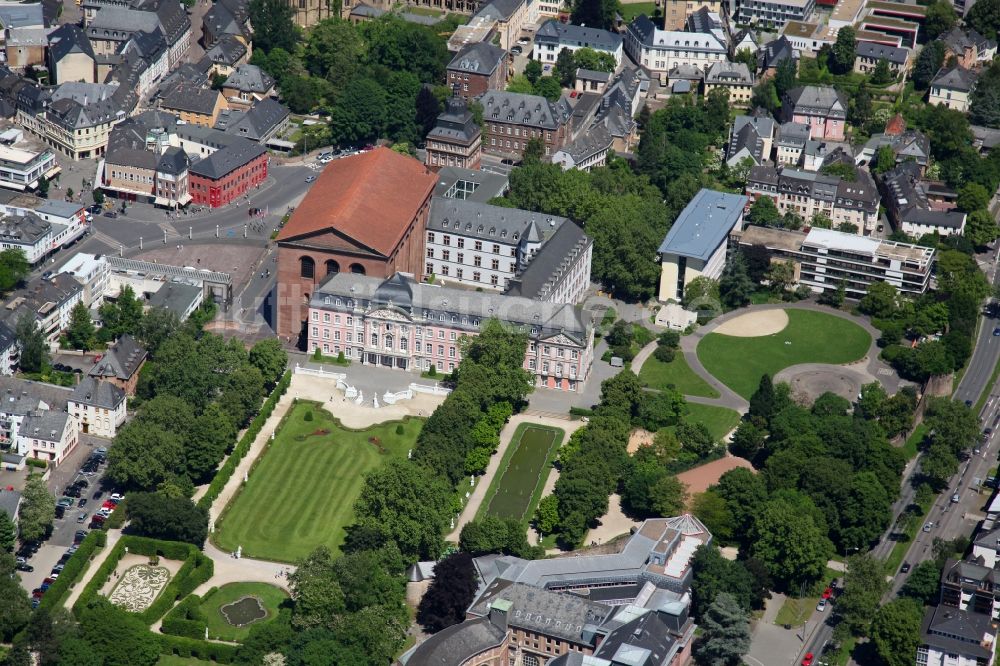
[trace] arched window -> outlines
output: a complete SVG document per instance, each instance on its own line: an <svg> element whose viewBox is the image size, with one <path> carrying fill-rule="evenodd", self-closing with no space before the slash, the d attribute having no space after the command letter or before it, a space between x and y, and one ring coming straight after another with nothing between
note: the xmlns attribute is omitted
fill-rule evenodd
<svg viewBox="0 0 1000 666"><path fill-rule="evenodd" d="M309 279L313 279L315 276L315 261L310 257L304 256L300 258L300 277Z"/></svg>
<svg viewBox="0 0 1000 666"><path fill-rule="evenodd" d="M340 272L340 268L338 262L334 260L327 260L325 263L326 271L326 275L336 274Z"/></svg>
<svg viewBox="0 0 1000 666"><path fill-rule="evenodd" d="M357 263L356 263L350 265L350 272L353 274L366 275L365 267Z"/></svg>

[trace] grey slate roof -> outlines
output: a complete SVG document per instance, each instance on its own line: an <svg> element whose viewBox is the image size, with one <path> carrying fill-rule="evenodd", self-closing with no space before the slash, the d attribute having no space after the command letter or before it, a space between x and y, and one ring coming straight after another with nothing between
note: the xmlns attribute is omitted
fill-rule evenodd
<svg viewBox="0 0 1000 666"><path fill-rule="evenodd" d="M885 59L890 63L902 66L906 63L908 54L906 49L899 48L880 43L865 41L857 41L856 48L856 57L865 58L871 58L876 60Z"/></svg>
<svg viewBox="0 0 1000 666"><path fill-rule="evenodd" d="M720 192L703 188L694 196L675 221L658 250L661 254L668 253L706 261L726 239L742 214L747 201L746 196Z"/></svg>
<svg viewBox="0 0 1000 666"><path fill-rule="evenodd" d="M745 63L737 62L720 61L712 64L705 75L705 84L722 85L752 85L754 79L748 67Z"/></svg>
<svg viewBox="0 0 1000 666"><path fill-rule="evenodd" d="M240 137L232 136L233 141L228 145L195 163L190 166L189 172L214 180L218 180L238 168L267 153L266 149L258 143Z"/></svg>
<svg viewBox="0 0 1000 666"><path fill-rule="evenodd" d="M603 123L595 123L577 138L563 147L559 152L564 152L570 156L577 165L599 152L610 150L614 138Z"/></svg>
<svg viewBox="0 0 1000 666"><path fill-rule="evenodd" d="M13 521L17 516L21 500L21 493L15 490L0 489L0 510L8 515Z"/></svg>
<svg viewBox="0 0 1000 666"><path fill-rule="evenodd" d="M149 297L149 303L151 307L160 307L172 311L180 317L184 316L196 299L201 296L202 288L198 286L175 282L167 282Z"/></svg>
<svg viewBox="0 0 1000 666"><path fill-rule="evenodd" d="M40 2L0 3L0 24L4 28L45 27L45 22L43 6Z"/></svg>
<svg viewBox="0 0 1000 666"><path fill-rule="evenodd" d="M544 339L561 333L581 344L585 344L590 326L589 315L572 305L545 303L512 296L418 283L400 273L385 279L346 273L329 275L315 291L310 302L311 307L337 310L336 300L354 300L364 308L390 304L409 313L416 318L424 317L444 320L449 317L456 317L451 327L473 331L479 331L473 320L480 318L484 321L492 317L502 317L504 321L517 325L538 327L540 337ZM346 306L338 306L346 312Z"/></svg>
<svg viewBox="0 0 1000 666"><path fill-rule="evenodd" d="M763 69L776 68L780 62L789 58L795 60L799 59L799 53L793 46L786 36L782 35L776 39L766 44L762 50L761 55L761 64Z"/></svg>
<svg viewBox="0 0 1000 666"><path fill-rule="evenodd" d="M251 109L245 112L232 112L224 130L228 133L255 141L260 142L289 117L289 110L274 99L266 98L255 103Z"/></svg>
<svg viewBox="0 0 1000 666"><path fill-rule="evenodd" d="M238 39L234 36L229 34L223 34L206 52L206 56L214 63L232 67L247 54L247 47Z"/></svg>
<svg viewBox="0 0 1000 666"><path fill-rule="evenodd" d="M879 176L886 198L886 205L892 210L896 211L900 221L918 224L960 229L965 220L966 215L957 211L943 211L932 209L925 191L926 184L921 181L919 165L911 161L906 161Z"/></svg>
<svg viewBox="0 0 1000 666"><path fill-rule="evenodd" d="M271 90L275 84L275 80L256 65L246 64L241 64L235 70L226 80L223 87L235 89L243 92L258 93L263 94Z"/></svg>
<svg viewBox="0 0 1000 666"><path fill-rule="evenodd" d="M467 104L465 100L459 97L451 97L447 102L444 112L439 115L434 126L427 135L427 139L436 139L453 143L459 143L468 146L474 143L481 135L481 130Z"/></svg>
<svg viewBox="0 0 1000 666"><path fill-rule="evenodd" d="M996 41L986 38L974 29L970 27L963 29L957 25L946 33L942 34L938 39L948 46L954 53L959 54L969 47L974 48L980 52L988 50L997 46Z"/></svg>
<svg viewBox="0 0 1000 666"><path fill-rule="evenodd" d="M974 72L955 65L955 66L942 68L931 82L931 87L939 87L954 91L969 92L974 88L977 76Z"/></svg>
<svg viewBox="0 0 1000 666"><path fill-rule="evenodd" d="M548 101L545 97L501 91L487 91L476 99L483 105L483 120L515 124L548 130L556 130L568 121L573 112L565 97L554 103Z"/></svg>
<svg viewBox="0 0 1000 666"><path fill-rule="evenodd" d="M40 409L59 410L65 410L68 398L71 394L71 389L41 382L37 382L9 376L0 376L0 413L23 416Z"/></svg>
<svg viewBox="0 0 1000 666"><path fill-rule="evenodd" d="M124 334L115 343L109 346L103 356L88 372L89 377L113 377L126 382L137 372L147 356L147 351L129 334Z"/></svg>
<svg viewBox="0 0 1000 666"><path fill-rule="evenodd" d="M450 626L434 635L433 639L420 644L410 653L405 662L406 666L450 666L461 663L490 648L501 644L506 636L506 629L491 622L489 618L479 618Z"/></svg>
<svg viewBox="0 0 1000 666"><path fill-rule="evenodd" d="M474 42L463 47L448 64L447 69L449 70L479 74L487 76L491 75L506 57L506 51L489 43L483 42Z"/></svg>
<svg viewBox="0 0 1000 666"><path fill-rule="evenodd" d="M21 424L18 432L19 436L41 439L48 441L59 441L71 416L64 411L45 410L31 413L25 417Z"/></svg>
<svg viewBox="0 0 1000 666"><path fill-rule="evenodd" d="M838 90L832 87L826 86L814 86L810 85L793 88L786 93L786 98L794 107L794 112L798 114L815 115L822 115L830 117L846 118L847 102Z"/></svg>
<svg viewBox="0 0 1000 666"><path fill-rule="evenodd" d="M433 196L427 224L427 231L453 234L508 244L518 244L531 227L543 228L539 240L545 240L553 235L557 228L569 222L567 218L547 215L519 209L495 206L468 200L460 200Z"/></svg>
<svg viewBox="0 0 1000 666"><path fill-rule="evenodd" d="M166 92L161 99L161 107L174 110L186 111L206 115L212 115L220 95L219 91L200 87L186 82L179 82Z"/></svg>
<svg viewBox="0 0 1000 666"><path fill-rule="evenodd" d="M34 245L52 231L51 223L30 212L26 212L22 215L7 215L0 217L0 241L21 245Z"/></svg>
<svg viewBox="0 0 1000 666"><path fill-rule="evenodd" d="M90 39L124 41L134 32L153 32L160 24L156 13L136 10L124 7L104 6L96 14L87 27L87 34Z"/></svg>
<svg viewBox="0 0 1000 666"><path fill-rule="evenodd" d="M494 0L483 6L475 16L488 16L503 20L508 20L514 13L519 8L524 4L525 0Z"/></svg>
<svg viewBox="0 0 1000 666"><path fill-rule="evenodd" d="M607 72L603 72L581 68L577 68L575 75L577 79L584 79L589 81L608 82L613 74Z"/></svg>
<svg viewBox="0 0 1000 666"><path fill-rule="evenodd" d="M524 584L498 581L480 597L469 610L469 614L477 616L489 615L490 606L502 600L510 602L511 607L506 616L508 626L523 629L530 632L538 631L579 644L591 643L584 635L584 625L600 625L610 614L610 607L583 599L575 595L549 591Z"/></svg>
<svg viewBox="0 0 1000 666"><path fill-rule="evenodd" d="M603 51L615 51L622 47L622 37L615 33L600 29L564 23L551 18L539 27L535 35L535 44L544 44L582 46Z"/></svg>
<svg viewBox="0 0 1000 666"><path fill-rule="evenodd" d="M76 25L67 23L62 25L49 35L49 47L50 57L53 62L58 62L71 53L82 53L93 59L95 55L89 40L83 30Z"/></svg>
<svg viewBox="0 0 1000 666"><path fill-rule="evenodd" d="M577 258L594 243L578 225L568 220L557 228L551 236L534 255L526 268L513 280L506 294L539 300L547 300L552 290L559 282L570 265L574 265Z"/></svg>
<svg viewBox="0 0 1000 666"><path fill-rule="evenodd" d="M125 392L109 382L97 380L90 376L85 376L75 388L69 399L70 401L103 409L116 410L125 399Z"/></svg>

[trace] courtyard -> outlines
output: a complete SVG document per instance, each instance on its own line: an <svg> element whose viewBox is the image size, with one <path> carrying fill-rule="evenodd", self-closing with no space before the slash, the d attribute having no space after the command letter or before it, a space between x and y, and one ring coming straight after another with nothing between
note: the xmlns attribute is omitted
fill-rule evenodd
<svg viewBox="0 0 1000 666"><path fill-rule="evenodd" d="M232 553L241 547L243 556L283 562L293 562L307 555L322 544L336 551L344 540L346 526L354 521L353 507L367 473L391 459L405 458L415 442L423 423L422 419L412 418L384 423L361 430L346 429L332 414L313 402L300 400L290 408L277 431L273 442L257 461L246 482L217 521L213 541L220 548Z"/></svg>

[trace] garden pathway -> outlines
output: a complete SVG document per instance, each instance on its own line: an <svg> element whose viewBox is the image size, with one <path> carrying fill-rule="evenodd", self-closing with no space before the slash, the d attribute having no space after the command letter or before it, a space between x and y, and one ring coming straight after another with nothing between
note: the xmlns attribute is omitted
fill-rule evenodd
<svg viewBox="0 0 1000 666"><path fill-rule="evenodd" d="M67 609L71 609L84 589L110 554L121 537L121 530L108 530L107 535L106 545L91 562L84 574L77 582L70 593L65 600L64 605Z"/></svg>
<svg viewBox="0 0 1000 666"><path fill-rule="evenodd" d="M486 471L479 479L456 523L454 529L445 538L449 541L457 542L463 526L474 519L485 497L487 491L496 473L514 434L521 423L532 423L561 429L565 433L563 443L567 442L570 435L586 423L582 420L569 420L552 418L533 414L519 414L511 417L500 434L500 443L496 452L491 458Z"/></svg>

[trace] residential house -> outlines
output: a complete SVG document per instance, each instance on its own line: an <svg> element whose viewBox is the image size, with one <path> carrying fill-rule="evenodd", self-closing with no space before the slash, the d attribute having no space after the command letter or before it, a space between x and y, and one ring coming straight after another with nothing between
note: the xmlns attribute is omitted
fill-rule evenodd
<svg viewBox="0 0 1000 666"><path fill-rule="evenodd" d="M31 266L39 265L54 249L54 237L52 225L31 212L25 212L21 214L3 215L0 219L0 246L1 250L20 249Z"/></svg>
<svg viewBox="0 0 1000 666"><path fill-rule="evenodd" d="M577 68L574 78L574 90L579 93L583 93L588 92L600 94L604 91L612 77L612 73L590 70L582 68Z"/></svg>
<svg viewBox="0 0 1000 666"><path fill-rule="evenodd" d="M704 90L706 96L714 90L719 89L728 91L730 104L737 106L749 106L753 95L754 78L745 63L724 61L713 63L705 74L704 83Z"/></svg>
<svg viewBox="0 0 1000 666"><path fill-rule="evenodd" d="M110 269L104 256L85 253L77 253L66 263L60 268L60 272L74 278L83 288L83 303L90 309L94 308L102 303L109 284Z"/></svg>
<svg viewBox="0 0 1000 666"><path fill-rule="evenodd" d="M816 214L830 218L835 228L845 224L854 226L859 234L867 235L874 231L878 222L879 193L875 183L866 172L857 169L855 181L844 180L839 176L826 174L789 167L758 166L751 169L746 188L746 192L753 202L760 196L770 196L780 212L796 214L808 224Z"/></svg>
<svg viewBox="0 0 1000 666"><path fill-rule="evenodd" d="M125 392L110 382L98 380L90 376L86 376L77 384L68 400L67 409L79 425L83 433L110 439L114 437L119 426L123 424L127 416Z"/></svg>
<svg viewBox="0 0 1000 666"><path fill-rule="evenodd" d="M792 261L796 282L817 293L836 290L843 285L849 298L862 298L871 284L885 282L893 285L902 293L919 295L925 293L929 287L936 251L932 248L814 227L808 233L761 226L747 226L742 232L731 234L731 244L735 247L763 246L772 254L772 260Z"/></svg>
<svg viewBox="0 0 1000 666"><path fill-rule="evenodd" d="M475 169L480 167L482 151L482 132L464 98L456 96L449 99L446 104L446 108L426 137L425 147L426 151L425 164L434 170L447 166Z"/></svg>
<svg viewBox="0 0 1000 666"><path fill-rule="evenodd" d="M83 81L89 83L96 83L94 68L95 56L86 33L79 27L70 23L65 23L49 34L49 73L52 83L64 83L68 81Z"/></svg>
<svg viewBox="0 0 1000 666"><path fill-rule="evenodd" d="M275 82L273 78L264 72L257 65L242 64L228 77L222 87L222 92L228 103L228 108L240 110L247 110L256 103L275 96Z"/></svg>
<svg viewBox="0 0 1000 666"><path fill-rule="evenodd" d="M774 144L775 148L775 163L779 165L802 166L807 143L809 143L811 131L809 125L801 123L787 122L779 124Z"/></svg>
<svg viewBox="0 0 1000 666"><path fill-rule="evenodd" d="M918 130L905 130L899 134L879 133L875 134L870 138L859 152L856 159L859 166L870 164L876 157L880 148L887 145L891 148L895 156L895 161L897 165L907 161L915 162L920 168L920 172L922 176L930 162L930 142L928 137Z"/></svg>
<svg viewBox="0 0 1000 666"><path fill-rule="evenodd" d="M208 52L221 41L235 40L244 45L247 53L246 58L250 57L252 29L250 21L250 3L245 0L221 0L212 3L202 19L202 43Z"/></svg>
<svg viewBox="0 0 1000 666"><path fill-rule="evenodd" d="M535 33L531 57L540 62L548 64L555 64L559 54L564 48L573 52L585 47L595 51L609 54L615 59L616 67L621 65L623 50L623 41L621 36L616 33L591 27L579 26L550 19L540 26Z"/></svg>
<svg viewBox="0 0 1000 666"><path fill-rule="evenodd" d="M18 70L24 70L28 67L46 67L46 54L48 43L48 36L56 28L36 27L29 27L13 28L9 27L5 30L4 51L7 67Z"/></svg>
<svg viewBox="0 0 1000 666"><path fill-rule="evenodd" d="M831 87L811 86L795 87L787 92L782 102L782 110L783 120L805 124L810 127L810 138L843 141L845 135L847 102L839 91Z"/></svg>
<svg viewBox="0 0 1000 666"><path fill-rule="evenodd" d="M761 50L759 54L760 66L762 74L762 78L768 78L776 73L778 65L782 62L790 59L794 64L797 72L800 55L800 51L793 46L791 42L786 36L782 35L776 39L766 44Z"/></svg>
<svg viewBox="0 0 1000 666"><path fill-rule="evenodd" d="M646 15L641 15L632 21L626 28L624 48L635 63L640 65L653 76L664 82L668 71L681 65L692 65L706 72L713 63L726 61L728 57L728 46L713 33L698 33L660 30Z"/></svg>
<svg viewBox="0 0 1000 666"><path fill-rule="evenodd" d="M747 197L702 188L690 201L677 218L658 249L661 272L658 294L659 301L683 300L685 287L693 280L702 276L714 279L720 278L726 259L727 241L731 232L742 228Z"/></svg>
<svg viewBox="0 0 1000 666"><path fill-rule="evenodd" d="M171 208L189 203L192 199L189 181L189 158L183 150L169 144L167 130L173 126L173 117L161 112L149 111L134 117L118 125L113 132L100 170L100 185L107 195L129 201L140 201Z"/></svg>
<svg viewBox="0 0 1000 666"><path fill-rule="evenodd" d="M175 85L162 96L159 105L160 109L175 114L184 122L210 128L214 126L222 110L229 108L229 104L221 92L181 82Z"/></svg>
<svg viewBox="0 0 1000 666"><path fill-rule="evenodd" d="M965 69L972 69L989 63L995 58L997 50L997 42L982 35L970 27L963 28L957 25L937 39L945 45L945 63L951 56L955 57L958 65Z"/></svg>
<svg viewBox="0 0 1000 666"><path fill-rule="evenodd" d="M194 203L215 208L227 205L249 192L267 179L269 161L267 149L259 143L237 136L225 136L226 146L191 164L188 170L189 176L189 192Z"/></svg>
<svg viewBox="0 0 1000 666"><path fill-rule="evenodd" d="M963 68L957 65L953 66L942 68L931 82L928 93L928 103L933 104L943 105L951 109L963 112L968 112L971 94L975 87L977 76L975 72Z"/></svg>
<svg viewBox="0 0 1000 666"><path fill-rule="evenodd" d="M702 9L717 14L721 14L723 10L723 2L719 0L666 0L664 4L664 30L680 30L684 28L689 16Z"/></svg>
<svg viewBox="0 0 1000 666"><path fill-rule="evenodd" d="M546 155L551 155L565 144L568 138L568 124L572 111L565 97L554 103L541 96L490 90L477 99L483 107L484 130L483 145L484 152L495 155L521 157L530 138L538 138L544 141Z"/></svg>
<svg viewBox="0 0 1000 666"><path fill-rule="evenodd" d="M306 319L309 299L326 276L343 271L353 276L368 275L384 278L399 272L411 273L418 280L423 278L425 262L425 235L432 191L437 183L435 174L418 161L384 147L378 147L371 151L337 160L327 166L278 234L278 335L287 339L300 334Z"/></svg>
<svg viewBox="0 0 1000 666"><path fill-rule="evenodd" d="M482 5L474 15L470 23L475 24L485 21L492 24L491 31L499 40L499 46L507 52L516 44L524 28L536 22L543 4L551 4L547 2L531 3L526 0L494 0ZM471 6L480 6L471 0L459 0Z"/></svg>
<svg viewBox="0 0 1000 666"><path fill-rule="evenodd" d="M0 489L0 511L6 513L10 520L16 523L18 519L22 498L21 493L14 490ZM5 457L4 462L4 468L10 470L12 466L9 466Z"/></svg>
<svg viewBox="0 0 1000 666"><path fill-rule="evenodd" d="M854 71L861 74L868 74L874 71L880 61L885 60L892 75L897 77L908 69L910 52L908 49L901 48L875 42L858 40L856 44L856 56L854 66Z"/></svg>
<svg viewBox="0 0 1000 666"><path fill-rule="evenodd" d="M955 209L953 204L942 201L934 201L931 189L935 184L921 179L923 169L914 161L904 161L895 168L878 176L887 214L894 227L915 238L934 233L943 236L963 233L967 217L966 214Z"/></svg>
<svg viewBox="0 0 1000 666"><path fill-rule="evenodd" d="M757 26L775 29L781 29L788 21L796 21L807 22L811 16L815 6L815 0L748 0L740 3L736 20L737 24L746 25L753 24Z"/></svg>
<svg viewBox="0 0 1000 666"><path fill-rule="evenodd" d="M493 206L473 201L434 197L432 201L426 236L427 257L425 273L434 275L444 283L455 282L483 289L507 290L517 283L517 295L547 302L576 302L582 297L589 285L592 243L575 224L564 218ZM550 280L554 271L559 273L552 288L542 293L542 284ZM527 282L523 280L525 271L537 263L541 271L532 271ZM548 242L558 235L561 239L550 247ZM567 223L571 227L560 235L559 230ZM555 294L561 294L565 300L553 300Z"/></svg>
<svg viewBox="0 0 1000 666"><path fill-rule="evenodd" d="M124 334L108 347L102 356L88 372L88 377L108 382L120 389L128 396L134 396L140 371L148 356L146 349L140 345L132 335Z"/></svg>
<svg viewBox="0 0 1000 666"><path fill-rule="evenodd" d="M212 74L227 77L231 75L237 67L248 62L249 56L249 50L244 42L232 35L225 34L220 37L206 50L205 54L212 63ZM212 6L218 6L218 2Z"/></svg>
<svg viewBox="0 0 1000 666"><path fill-rule="evenodd" d="M921 639L916 652L916 663L928 666L993 666L995 659L996 636L997 630L989 615L967 612L941 605L929 608L925 611L921 629Z"/></svg>
<svg viewBox="0 0 1000 666"><path fill-rule="evenodd" d="M168 74L169 52L168 47L161 30L158 28L150 33L137 33L123 44L118 54L122 64L112 72L112 78L116 80L122 76L122 69L126 68L138 76L134 86L134 91L141 99L146 99L158 83Z"/></svg>
<svg viewBox="0 0 1000 666"><path fill-rule="evenodd" d="M20 351L15 329L0 321L0 376L10 376L14 375L18 367Z"/></svg>
<svg viewBox="0 0 1000 666"><path fill-rule="evenodd" d="M51 345L58 343L59 337L70 325L72 308L82 301L83 289L79 283L69 275L57 274L48 280L30 284L27 290L7 303L3 317L8 327L16 330L17 321L25 314L35 317L46 343Z"/></svg>
<svg viewBox="0 0 1000 666"><path fill-rule="evenodd" d="M18 129L12 129L0 134L0 187L20 191L36 189L42 178L54 178L60 171L53 152L46 149L40 149L35 145L21 141L24 133Z"/></svg>
<svg viewBox="0 0 1000 666"><path fill-rule="evenodd" d="M19 429L16 444L18 454L57 465L63 461L77 446L79 439L77 426L71 415L62 411L47 410L32 412L24 417Z"/></svg>
<svg viewBox="0 0 1000 666"><path fill-rule="evenodd" d="M22 425L27 417L37 412L54 411L65 411L68 398L71 394L71 389L50 384L32 381L10 376L0 376L0 443L16 452Z"/></svg>
<svg viewBox="0 0 1000 666"><path fill-rule="evenodd" d="M630 65L622 68L605 89L594 117L594 124L602 124L612 136L612 149L617 152L629 153L638 143L638 125L635 119L642 105L649 88L649 77L642 68Z"/></svg>
<svg viewBox="0 0 1000 666"><path fill-rule="evenodd" d="M178 0L83 0L85 30L97 55L110 55L118 52L120 45L139 32L152 32L159 26L168 45L168 68L173 68L185 59L190 48L192 29L191 22L184 8Z"/></svg>
<svg viewBox="0 0 1000 666"><path fill-rule="evenodd" d="M575 169L583 171L589 171L593 168L602 166L606 164L608 154L613 150L614 138L604 124L596 123L552 155L552 163L560 165L564 170Z"/></svg>
<svg viewBox="0 0 1000 666"><path fill-rule="evenodd" d="M290 114L287 108L272 98L266 98L256 103L247 111L223 110L215 127L229 134L251 140L263 145L269 145L270 141L282 135L288 127Z"/></svg>
<svg viewBox="0 0 1000 666"><path fill-rule="evenodd" d="M464 46L449 63L446 69L446 83L452 89L453 93L466 99L471 99L491 90L503 90L506 84L508 71L506 51L489 43L475 42Z"/></svg>
<svg viewBox="0 0 1000 666"><path fill-rule="evenodd" d="M981 155L987 155L998 146L1000 146L1000 129L990 128L982 126L972 125L970 128L973 134L973 145Z"/></svg>
<svg viewBox="0 0 1000 666"><path fill-rule="evenodd" d="M754 165L760 165L770 161L775 137L775 123L768 113L756 113L752 115L738 115L735 119L730 131L730 136L726 156L726 162L729 167L734 167L746 158L752 159Z"/></svg>

